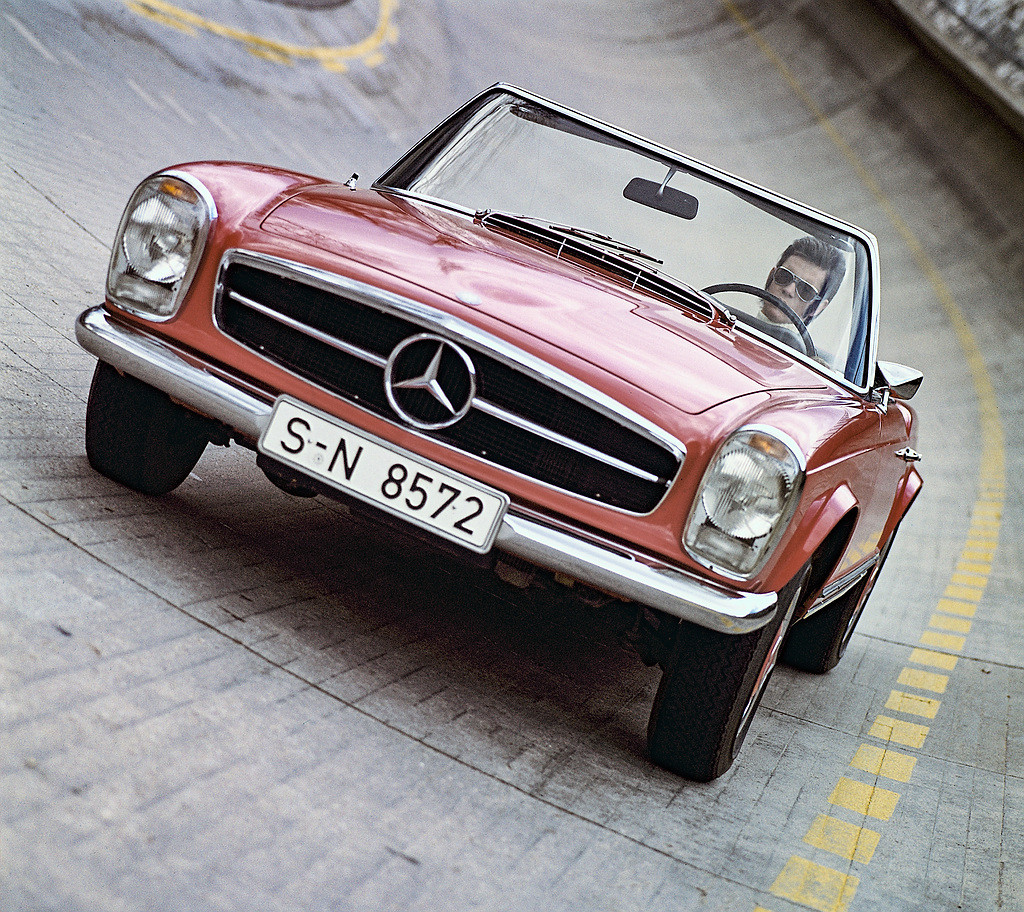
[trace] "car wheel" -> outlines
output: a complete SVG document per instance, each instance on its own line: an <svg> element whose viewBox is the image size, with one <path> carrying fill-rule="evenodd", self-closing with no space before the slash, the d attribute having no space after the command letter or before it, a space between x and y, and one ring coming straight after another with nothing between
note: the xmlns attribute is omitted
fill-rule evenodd
<svg viewBox="0 0 1024 912"><path fill-rule="evenodd" d="M654 701L648 728L648 751L653 762L695 781L709 781L729 770L743 742L776 663L779 652L810 571L807 567L779 593L779 607L773 619L763 628L745 635L728 635L681 621Z"/></svg>
<svg viewBox="0 0 1024 912"><path fill-rule="evenodd" d="M863 580L829 606L793 626L783 650L782 661L793 668L810 673L823 674L835 667L844 655L859 619L862 615L895 536L895 531L883 547L878 562Z"/></svg>
<svg viewBox="0 0 1024 912"><path fill-rule="evenodd" d="M164 393L129 375L120 373L108 364L99 361L94 374L86 412L86 451L90 464L100 473L139 492L154 495L165 494L181 484L197 463L209 440L209 422L174 402Z"/></svg>

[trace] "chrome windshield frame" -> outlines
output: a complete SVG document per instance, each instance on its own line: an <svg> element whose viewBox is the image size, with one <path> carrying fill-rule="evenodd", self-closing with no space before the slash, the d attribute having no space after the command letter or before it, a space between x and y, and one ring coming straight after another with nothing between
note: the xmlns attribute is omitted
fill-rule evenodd
<svg viewBox="0 0 1024 912"><path fill-rule="evenodd" d="M816 363L811 358L801 358L863 397L869 397L876 363L879 316L879 257L877 241L871 233L713 166L689 157L677 151L510 84L497 83L476 96L435 127L373 182L374 189L472 216L477 210L445 199L426 195L410 187L429 164L445 149L480 109L502 95L537 106L574 125L572 131L605 144L624 148L723 189L795 228L819 235L830 232L853 239L865 255L857 257L856 269L862 301L856 306L867 311L856 315L862 326L862 353L857 378ZM762 334L748 333L770 344L779 344ZM748 332L747 328L737 323L739 331ZM788 353L800 358L799 354L787 348ZM678 276L683 283L687 276Z"/></svg>

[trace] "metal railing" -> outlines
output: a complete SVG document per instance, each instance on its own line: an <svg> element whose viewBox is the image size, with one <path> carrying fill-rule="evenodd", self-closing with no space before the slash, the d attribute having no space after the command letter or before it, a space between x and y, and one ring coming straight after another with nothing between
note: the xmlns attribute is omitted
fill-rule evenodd
<svg viewBox="0 0 1024 912"><path fill-rule="evenodd" d="M920 12L931 21L938 30L961 45L968 52L984 61L999 81L1016 94L1024 97L1024 2L1020 0L925 0L920 6Z"/></svg>

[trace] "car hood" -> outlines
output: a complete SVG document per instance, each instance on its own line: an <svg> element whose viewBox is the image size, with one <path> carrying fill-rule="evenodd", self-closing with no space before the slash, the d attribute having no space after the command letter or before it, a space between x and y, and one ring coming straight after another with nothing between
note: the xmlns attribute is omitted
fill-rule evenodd
<svg viewBox="0 0 1024 912"><path fill-rule="evenodd" d="M560 367L580 358L687 413L696 414L734 398L771 390L824 389L823 377L795 359L724 324L634 290L618 280L480 225L468 216L382 192L354 191L336 184L305 189L275 207L261 223L265 231L316 247L389 276L386 286L418 286L432 303L441 295L450 313L495 332L497 323L504 339L541 355L552 345L569 355Z"/></svg>

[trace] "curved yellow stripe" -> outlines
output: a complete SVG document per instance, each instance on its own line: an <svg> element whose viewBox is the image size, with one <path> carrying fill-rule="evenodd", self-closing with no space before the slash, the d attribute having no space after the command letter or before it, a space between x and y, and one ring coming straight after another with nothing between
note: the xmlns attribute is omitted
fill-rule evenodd
<svg viewBox="0 0 1024 912"><path fill-rule="evenodd" d="M382 48L385 43L393 43L397 38L397 29L393 21L399 0L380 0L377 23L371 34L361 41L351 45L338 47L306 46L264 38L214 21L162 0L123 0L129 9L158 23L177 28L188 34L204 31L243 44L252 54L283 64L290 64L295 60L315 60L328 71L345 72L348 61L360 59L369 66L375 66L383 60Z"/></svg>
<svg viewBox="0 0 1024 912"><path fill-rule="evenodd" d="M980 348L967 321L935 264L909 226L900 215L878 182L862 163L856 153L794 75L785 62L742 13L732 0L719 0L725 8L764 55L778 70L794 93L812 114L820 127L846 159L854 171L868 189L908 247L916 263L926 277L947 315L967 361L978 401L983 444L981 474L982 490L1001 492L1005 476L1004 436L995 391Z"/></svg>
<svg viewBox="0 0 1024 912"><path fill-rule="evenodd" d="M995 390L975 336L934 262L868 169L780 57L731 0L719 1L778 71L869 190L908 247L946 313L969 366L979 407L982 441L979 494L964 551L929 627L921 636L920 643L935 649L915 648L909 661L950 671L957 662L954 653L962 651L966 638L939 631L954 630L967 635L985 586L999 535L1005 480L1004 436ZM769 890L772 894L812 908L846 912L852 902L860 879L849 876L848 865L839 870L793 855ZM869 734L888 743L920 748L928 734L929 726L878 716ZM888 707L933 718L942 704L939 700L893 690ZM906 667L899 682L922 689L921 682L947 680L941 676ZM912 770L914 759L883 748L880 754L900 757ZM813 828L803 840L814 845ZM878 745L868 745L868 752L879 753ZM867 831L875 839L879 834L861 829L858 837ZM851 861L853 856L839 852L840 857ZM898 781L910 781L908 773ZM850 766L862 768L855 759Z"/></svg>

